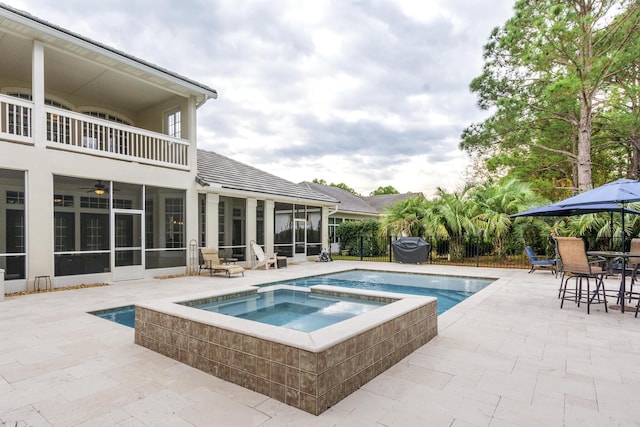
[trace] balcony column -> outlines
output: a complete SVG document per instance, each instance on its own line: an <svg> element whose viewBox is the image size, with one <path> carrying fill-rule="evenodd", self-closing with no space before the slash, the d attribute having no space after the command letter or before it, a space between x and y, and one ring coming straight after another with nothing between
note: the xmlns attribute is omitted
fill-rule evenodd
<svg viewBox="0 0 640 427"><path fill-rule="evenodd" d="M212 248L218 248L218 237L219 221L218 217L219 199L219 194L206 193L206 246Z"/></svg>
<svg viewBox="0 0 640 427"><path fill-rule="evenodd" d="M34 104L32 120L32 135L35 145L39 147L45 147L46 143L46 115L44 107L45 98L44 75L44 47L42 42L36 40L33 42L32 57L32 100Z"/></svg>
<svg viewBox="0 0 640 427"><path fill-rule="evenodd" d="M265 252L268 253L274 253L275 224L275 204L273 200L265 200L264 209L264 220Z"/></svg>
<svg viewBox="0 0 640 427"><path fill-rule="evenodd" d="M187 155L188 157L188 167L193 172L195 177L197 166L197 119L196 121L197 109L196 100L195 96L191 96L188 101L187 124L187 138L190 142Z"/></svg>
<svg viewBox="0 0 640 427"><path fill-rule="evenodd" d="M321 209L321 236L322 248L328 252L330 251L330 246L328 229L329 217L329 207L323 206Z"/></svg>
<svg viewBox="0 0 640 427"><path fill-rule="evenodd" d="M247 198L246 203L246 239L247 251L250 251L249 243L253 240L253 241L257 241L257 199L251 198Z"/></svg>

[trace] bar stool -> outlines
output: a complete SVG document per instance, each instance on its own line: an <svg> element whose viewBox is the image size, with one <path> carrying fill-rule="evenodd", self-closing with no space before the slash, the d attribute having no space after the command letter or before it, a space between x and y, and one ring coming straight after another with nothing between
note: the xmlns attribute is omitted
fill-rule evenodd
<svg viewBox="0 0 640 427"><path fill-rule="evenodd" d="M53 289L51 279L49 275L38 275L40 276L35 276L34 281L34 290L39 292L40 290L40 282L43 281L44 283L44 290L46 290Z"/></svg>

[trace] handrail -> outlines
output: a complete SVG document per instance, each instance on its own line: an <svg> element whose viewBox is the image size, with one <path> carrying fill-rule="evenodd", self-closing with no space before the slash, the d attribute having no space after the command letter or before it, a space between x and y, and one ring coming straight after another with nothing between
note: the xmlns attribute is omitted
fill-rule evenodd
<svg viewBox="0 0 640 427"><path fill-rule="evenodd" d="M150 131L50 106L45 106L46 120L46 143L47 147L143 163L181 169L189 169L189 141ZM34 144L33 127L33 102L10 96L0 94L0 138L14 142Z"/></svg>

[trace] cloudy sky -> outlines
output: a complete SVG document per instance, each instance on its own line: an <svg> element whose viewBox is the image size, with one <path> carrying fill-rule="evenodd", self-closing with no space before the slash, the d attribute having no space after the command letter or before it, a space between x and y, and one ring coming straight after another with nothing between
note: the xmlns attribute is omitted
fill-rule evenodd
<svg viewBox="0 0 640 427"><path fill-rule="evenodd" d="M430 198L438 186L452 192L463 184L467 156L457 148L463 128L484 118L467 86L482 71L482 49L493 27L502 25L511 15L515 0L306 0L97 0L2 0L40 18L163 67L217 89L220 98L208 102L199 111L198 147L222 154L294 182L309 181L316 178L345 183L365 196L380 186L392 185L401 192L423 192Z"/></svg>

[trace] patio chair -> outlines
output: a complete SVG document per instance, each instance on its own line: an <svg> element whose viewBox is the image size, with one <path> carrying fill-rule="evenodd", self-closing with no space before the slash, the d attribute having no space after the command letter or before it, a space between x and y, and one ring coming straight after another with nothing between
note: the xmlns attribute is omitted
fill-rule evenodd
<svg viewBox="0 0 640 427"><path fill-rule="evenodd" d="M531 268L529 274L539 269L544 270L550 270L557 278L556 259L540 259L535 253L531 246L528 246L525 248L525 252L531 263Z"/></svg>
<svg viewBox="0 0 640 427"><path fill-rule="evenodd" d="M277 269L277 259L276 254L265 254L261 246L258 245L255 241L251 241L250 243L252 251L257 262L251 269L255 269L263 267L268 270L270 266Z"/></svg>
<svg viewBox="0 0 640 427"><path fill-rule="evenodd" d="M573 237L557 237L558 250L563 266L563 276L561 284L562 291L561 298L561 308L563 308L564 301L569 300L576 302L579 308L581 302L587 302L587 313L590 314L590 306L593 304L603 304L607 313L608 309L603 278L608 271L602 269L602 265L597 265L589 261L586 252L585 244L582 239ZM569 288L568 283L570 279L575 279L576 283L573 289ZM591 289L591 279L595 280L596 285L593 291ZM583 286L583 281L586 281L586 291Z"/></svg>
<svg viewBox="0 0 640 427"><path fill-rule="evenodd" d="M229 278L233 274L242 274L244 277L244 268L238 265L223 264L218 255L218 250L214 248L202 248L200 251L202 259L202 263L200 265L199 274L201 269L208 269L211 276L216 273L225 273Z"/></svg>
<svg viewBox="0 0 640 427"><path fill-rule="evenodd" d="M638 273L640 269L640 257L631 256L628 260L628 267L631 272L631 279L630 286L628 291L629 295L629 303L634 298L634 294L633 289ZM629 253L636 254L640 253L640 238L632 238L630 244L630 248ZM635 295L635 298L638 298L640 302L640 295Z"/></svg>

